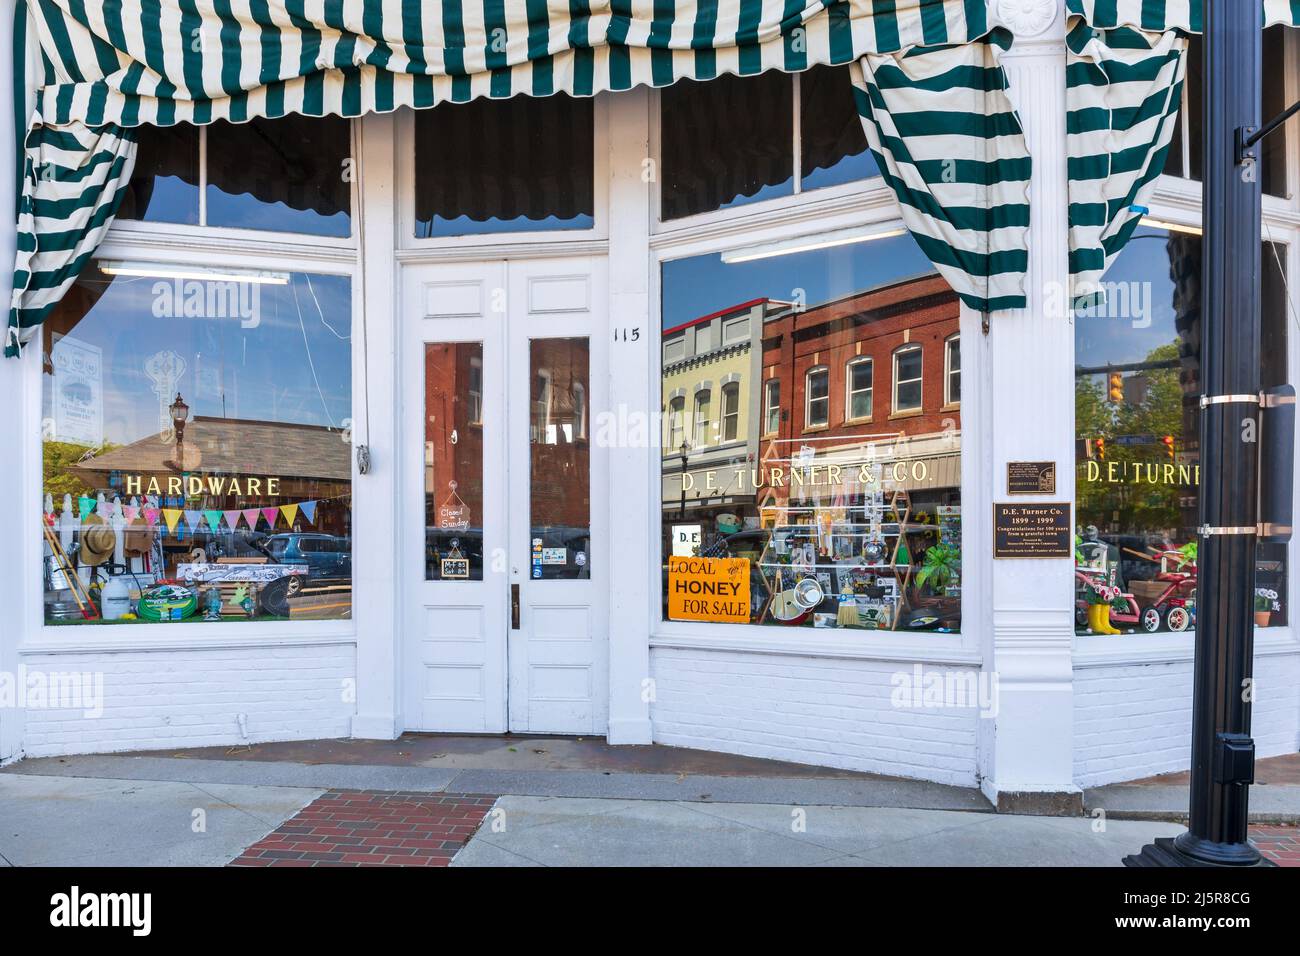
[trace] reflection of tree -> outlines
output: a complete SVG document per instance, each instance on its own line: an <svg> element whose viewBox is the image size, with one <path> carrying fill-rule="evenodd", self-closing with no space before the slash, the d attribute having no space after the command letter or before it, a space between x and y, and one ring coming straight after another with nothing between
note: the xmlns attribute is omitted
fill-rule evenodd
<svg viewBox="0 0 1300 956"><path fill-rule="evenodd" d="M1121 532L1141 533L1168 530L1174 533L1181 523L1178 499L1185 490L1176 482L1165 482L1164 464L1173 464L1162 438L1172 435L1179 448L1183 431L1183 394L1178 368L1150 368L1140 373L1145 379L1145 390L1138 401L1126 401L1112 405L1104 401L1103 386L1095 377L1081 377L1076 384L1076 424L1079 438L1105 438L1105 460L1099 462L1101 481L1087 482L1086 466L1081 466L1077 494L1079 522L1104 528L1114 523ZM1153 349L1143 361L1153 364L1178 360L1179 348L1177 341ZM1154 441L1135 445L1119 445L1116 440L1122 436L1150 436ZM1159 481L1147 481L1147 465L1158 469ZM1118 483L1105 480L1111 463L1115 465ZM1135 464L1143 465L1139 480L1133 480Z"/></svg>
<svg viewBox="0 0 1300 956"><path fill-rule="evenodd" d="M98 449L91 449L84 445L46 440L43 444L43 493L53 497L56 510L60 508L63 495L68 494L75 496L93 493L96 489L92 488L73 467L79 462L115 447L109 443Z"/></svg>

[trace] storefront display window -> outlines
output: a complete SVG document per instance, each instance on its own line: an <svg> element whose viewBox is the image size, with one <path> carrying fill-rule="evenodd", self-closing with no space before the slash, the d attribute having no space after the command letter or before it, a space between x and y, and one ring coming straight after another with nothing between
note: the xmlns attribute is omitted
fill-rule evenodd
<svg viewBox="0 0 1300 956"><path fill-rule="evenodd" d="M722 76L703 84L685 80L661 91L661 216L664 221L876 176L880 174L868 147L856 109L848 67L817 67L795 75L773 71L750 77Z"/></svg>
<svg viewBox="0 0 1300 956"><path fill-rule="evenodd" d="M467 103L448 103L415 112L415 176L416 238L515 232L591 229L594 223L594 119L592 99L557 94L545 97L518 97L507 100L478 99Z"/></svg>
<svg viewBox="0 0 1300 956"><path fill-rule="evenodd" d="M293 115L278 119L255 119L245 123L217 122L203 128L187 125L141 128L136 166L117 218L123 219L250 229L340 237L350 235L352 170L349 121L335 116L315 118Z"/></svg>
<svg viewBox="0 0 1300 956"><path fill-rule="evenodd" d="M1079 633L1118 634L1191 631L1195 625L1197 527L1201 473L1199 434L1202 239L1197 233L1141 227L1105 276L1108 304L1075 315L1076 517L1075 621ZM1266 242L1263 249L1261 378L1263 389L1287 383L1287 304L1284 279L1285 247ZM1280 626L1288 621L1285 545L1259 545L1256 585L1268 594L1268 614L1256 623Z"/></svg>
<svg viewBox="0 0 1300 956"><path fill-rule="evenodd" d="M663 263L662 393L665 419L662 454L663 613L666 620L903 632L957 632L961 614L961 426L959 414L945 408L943 354L959 329L960 301L907 235L797 253L703 255ZM725 382L736 402L695 421L693 438L684 441L675 414L677 396L707 382ZM909 377L902 390L915 409L902 421L888 421L896 384L882 371L901 367ZM742 321L750 334L742 341L718 333Z"/></svg>
<svg viewBox="0 0 1300 956"><path fill-rule="evenodd" d="M42 509L44 619L47 624L339 619L351 616L351 304L348 278L273 271L218 275L209 269L102 260L84 273L43 326L42 425L44 471Z"/></svg>

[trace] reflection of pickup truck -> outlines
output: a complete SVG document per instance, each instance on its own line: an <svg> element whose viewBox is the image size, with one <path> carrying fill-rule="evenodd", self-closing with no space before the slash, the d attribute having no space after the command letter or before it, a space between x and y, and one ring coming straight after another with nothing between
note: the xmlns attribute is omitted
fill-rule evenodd
<svg viewBox="0 0 1300 956"><path fill-rule="evenodd" d="M266 553L277 563L303 565L307 567L309 576L313 578L347 578L351 576L351 563L350 544L347 539L325 534L291 532L270 535L263 544Z"/></svg>

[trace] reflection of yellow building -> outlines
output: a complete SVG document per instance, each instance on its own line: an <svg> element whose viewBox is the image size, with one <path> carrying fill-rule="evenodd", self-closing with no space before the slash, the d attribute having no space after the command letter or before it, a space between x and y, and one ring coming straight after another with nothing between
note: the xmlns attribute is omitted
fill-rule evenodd
<svg viewBox="0 0 1300 956"><path fill-rule="evenodd" d="M759 380L760 349L755 347L762 333L763 317L775 303L758 298L665 330L662 337L662 453L665 460L664 507L668 510L734 506L746 498L752 503L752 488L718 484L706 475L733 475L738 467L748 468L757 460L759 399L753 384ZM683 474L688 491L682 495Z"/></svg>

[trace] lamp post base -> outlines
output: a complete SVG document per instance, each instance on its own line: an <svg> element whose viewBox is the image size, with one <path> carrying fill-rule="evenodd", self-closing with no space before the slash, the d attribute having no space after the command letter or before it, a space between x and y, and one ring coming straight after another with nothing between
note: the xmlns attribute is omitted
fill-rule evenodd
<svg viewBox="0 0 1300 956"><path fill-rule="evenodd" d="M1151 844L1145 845L1138 854L1126 856L1122 862L1126 867L1143 868L1191 867L1276 867L1275 863L1266 859L1250 844L1216 844L1194 838L1187 832L1176 838L1158 838ZM1193 856L1182 848L1183 838L1192 838L1201 855Z"/></svg>

